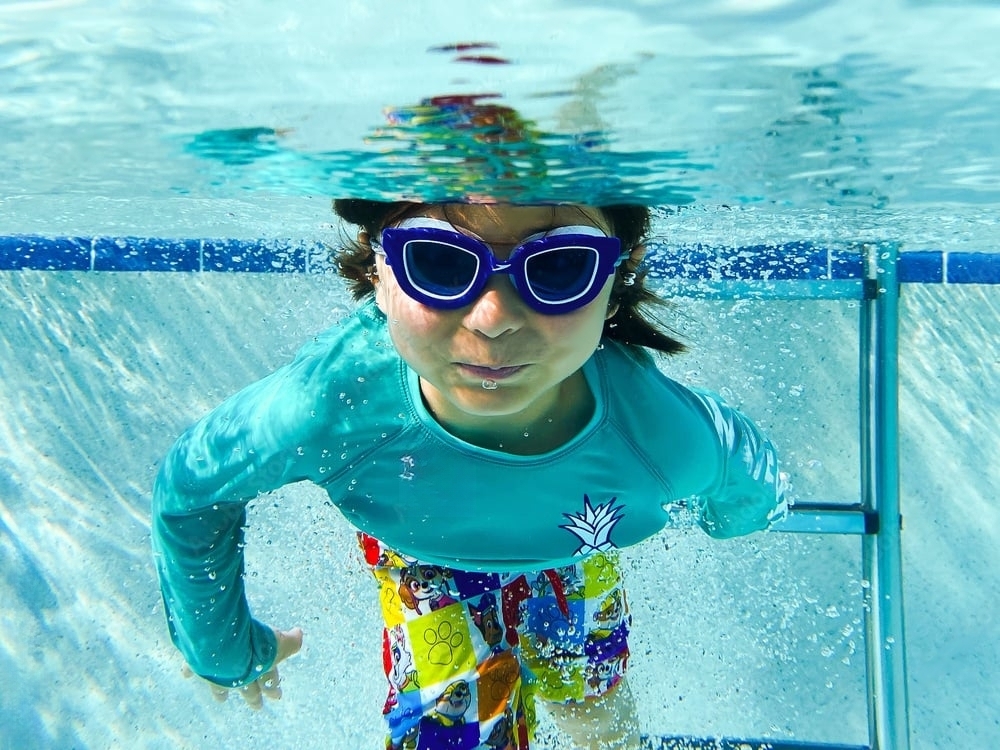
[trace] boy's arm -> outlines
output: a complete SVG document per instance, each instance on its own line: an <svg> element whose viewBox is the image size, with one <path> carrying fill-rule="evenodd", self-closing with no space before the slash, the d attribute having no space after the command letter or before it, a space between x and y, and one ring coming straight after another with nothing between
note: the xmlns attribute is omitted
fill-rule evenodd
<svg viewBox="0 0 1000 750"><path fill-rule="evenodd" d="M302 398L293 398L281 387L286 378L280 371L228 400L181 436L165 458L153 487L152 534L155 560L171 638L195 673L225 688L249 684L268 671L276 658L276 637L271 627L252 618L244 592L244 531L247 502L256 496L307 476L298 476L295 423L301 425Z"/></svg>
<svg viewBox="0 0 1000 750"><path fill-rule="evenodd" d="M277 643L272 628L251 618L244 592L243 577L243 528L246 509L240 504L227 505L186 513L158 512L153 515L153 535L156 563L171 638L195 673L211 682L228 688L248 684L269 670L275 659ZM170 492L157 482L156 494Z"/></svg>
<svg viewBox="0 0 1000 750"><path fill-rule="evenodd" d="M696 391L695 395L708 412L718 440L722 458L722 468L714 488L696 500L699 523L708 534L717 538L729 538L765 529L773 522L784 516L787 511L784 480L778 469L777 451L770 441L751 420L712 394Z"/></svg>

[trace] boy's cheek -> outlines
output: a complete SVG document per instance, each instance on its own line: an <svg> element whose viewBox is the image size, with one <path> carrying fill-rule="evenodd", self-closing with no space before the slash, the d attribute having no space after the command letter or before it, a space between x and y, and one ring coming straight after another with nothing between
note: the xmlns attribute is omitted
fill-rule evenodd
<svg viewBox="0 0 1000 750"><path fill-rule="evenodd" d="M403 339L426 343L432 340L437 340L446 335L440 313L425 306L407 296L393 281L382 280L376 289L375 302L387 318L391 337L398 343Z"/></svg>

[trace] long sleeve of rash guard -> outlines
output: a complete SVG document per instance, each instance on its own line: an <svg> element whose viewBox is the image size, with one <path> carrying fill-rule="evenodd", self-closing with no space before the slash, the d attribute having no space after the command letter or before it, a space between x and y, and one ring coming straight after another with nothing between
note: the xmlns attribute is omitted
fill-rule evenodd
<svg viewBox="0 0 1000 750"><path fill-rule="evenodd" d="M717 538L731 538L764 529L787 513L784 482L778 470L777 452L773 445L747 417L723 403L717 396L694 390L695 395L708 412L720 444L723 461L716 485L709 493L696 499L699 524L710 536Z"/></svg>
<svg viewBox="0 0 1000 750"><path fill-rule="evenodd" d="M243 531L247 502L259 494L307 477L296 459L302 425L309 423L310 395L302 396L302 380L288 367L238 393L182 435L165 458L153 487L152 534L155 560L172 639L196 674L222 686L233 687L250 683L270 668L276 655L276 640L272 629L252 618L244 593ZM298 381L294 388L285 388L289 381Z"/></svg>
<svg viewBox="0 0 1000 750"><path fill-rule="evenodd" d="M155 518L155 537L158 550L157 565L172 640L185 657L192 670L206 679L226 687L236 687L253 681L271 668L276 655L276 640L271 629L251 617L244 593L242 544L245 509L239 505L229 504L223 509L197 514L161 514Z"/></svg>

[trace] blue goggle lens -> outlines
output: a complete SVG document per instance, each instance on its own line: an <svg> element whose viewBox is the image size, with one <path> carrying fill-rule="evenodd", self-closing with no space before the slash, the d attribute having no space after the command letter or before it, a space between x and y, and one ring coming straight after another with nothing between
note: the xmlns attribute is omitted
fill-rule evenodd
<svg viewBox="0 0 1000 750"><path fill-rule="evenodd" d="M577 247L567 247L547 251L528 258L525 265L525 274L530 291L541 301L559 303L579 298L593 283L599 254L593 248Z"/></svg>
<svg viewBox="0 0 1000 750"><path fill-rule="evenodd" d="M477 276L479 269L479 259L475 254L456 246L433 240L414 240L405 243L403 255L406 274L414 286L436 297L453 298L461 296L469 287Z"/></svg>

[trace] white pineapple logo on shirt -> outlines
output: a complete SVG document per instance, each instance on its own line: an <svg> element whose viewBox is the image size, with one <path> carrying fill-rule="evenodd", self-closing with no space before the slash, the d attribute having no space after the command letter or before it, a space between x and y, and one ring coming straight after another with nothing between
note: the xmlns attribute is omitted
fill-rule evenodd
<svg viewBox="0 0 1000 750"><path fill-rule="evenodd" d="M575 556L583 556L616 548L610 537L615 526L623 516L622 510L625 505L615 505L617 498L613 497L607 503L592 505L588 496L584 494L584 508L582 513L566 513L562 514L571 522L559 527L571 531L582 543L574 553Z"/></svg>

